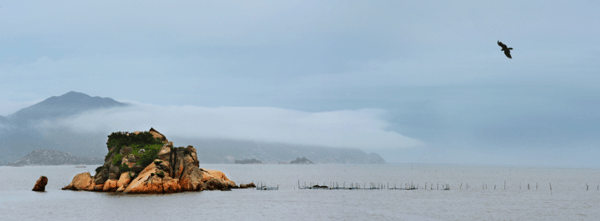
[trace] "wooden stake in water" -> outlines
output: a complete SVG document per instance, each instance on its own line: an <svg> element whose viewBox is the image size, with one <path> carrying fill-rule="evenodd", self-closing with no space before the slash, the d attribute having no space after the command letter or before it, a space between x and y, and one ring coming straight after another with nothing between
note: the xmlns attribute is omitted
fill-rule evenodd
<svg viewBox="0 0 600 221"><path fill-rule="evenodd" d="M553 195L552 191L552 187L550 182L549 184L551 192L551 195Z"/></svg>
<svg viewBox="0 0 600 221"><path fill-rule="evenodd" d="M506 179L504 182L504 190L506 190Z"/></svg>

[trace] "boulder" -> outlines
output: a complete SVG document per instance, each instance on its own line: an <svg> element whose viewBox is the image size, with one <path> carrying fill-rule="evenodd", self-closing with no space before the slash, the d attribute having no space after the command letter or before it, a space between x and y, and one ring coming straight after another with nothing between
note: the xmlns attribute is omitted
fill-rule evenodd
<svg viewBox="0 0 600 221"><path fill-rule="evenodd" d="M93 183L85 190L90 191L103 191L104 185L105 184L99 184Z"/></svg>
<svg viewBox="0 0 600 221"><path fill-rule="evenodd" d="M134 165L131 167L131 171L136 172L134 173L138 173L141 172L144 168L140 165L136 165L138 164Z"/></svg>
<svg viewBox="0 0 600 221"><path fill-rule="evenodd" d="M167 144L166 144L162 146L161 149L158 154L159 159L163 160L164 161L170 161L171 152L172 146L170 146Z"/></svg>
<svg viewBox="0 0 600 221"><path fill-rule="evenodd" d="M126 146L124 147L122 147L120 151L120 154L124 155L128 155L129 154L133 151L132 147Z"/></svg>
<svg viewBox="0 0 600 221"><path fill-rule="evenodd" d="M252 188L256 187L254 183L250 183L248 184L240 184L238 188L243 188L241 189L246 188Z"/></svg>
<svg viewBox="0 0 600 221"><path fill-rule="evenodd" d="M105 163L105 165L100 172L95 174L93 182L97 184L102 184L107 180L109 179L109 172L108 168Z"/></svg>
<svg viewBox="0 0 600 221"><path fill-rule="evenodd" d="M163 178L163 192L166 193L172 193L181 192L182 190L179 184L177 179L173 179L173 178L166 176L168 177Z"/></svg>
<svg viewBox="0 0 600 221"><path fill-rule="evenodd" d="M211 176L218 179L225 180L229 180L226 176L222 171L208 169L202 168L203 171L207 173Z"/></svg>
<svg viewBox="0 0 600 221"><path fill-rule="evenodd" d="M153 128L151 127L149 131L149 133L151 133L152 134L154 138L158 138L164 143L169 143L169 142L166 137L167 136L165 136Z"/></svg>
<svg viewBox="0 0 600 221"><path fill-rule="evenodd" d="M120 175L120 171L119 166L110 165L109 178L110 179L115 179L115 180L119 179Z"/></svg>
<svg viewBox="0 0 600 221"><path fill-rule="evenodd" d="M203 171L207 173L210 176L221 181L222 182L228 187L231 188L235 188L236 186L235 182L229 180L223 172L217 170L203 169Z"/></svg>
<svg viewBox="0 0 600 221"><path fill-rule="evenodd" d="M67 189L72 190L86 190L93 182L92 178L89 172L84 172L86 173L81 173L76 175L68 186L64 187L63 186L63 190Z"/></svg>
<svg viewBox="0 0 600 221"><path fill-rule="evenodd" d="M122 192L127 193L163 193L163 179L155 175L160 170L156 168L156 164L153 163L148 166L139 174L137 178L133 179L127 188Z"/></svg>
<svg viewBox="0 0 600 221"><path fill-rule="evenodd" d="M36 182L34 188L33 187L32 191L38 191L42 192L45 191L45 186L47 185L48 179L46 176L41 176Z"/></svg>
<svg viewBox="0 0 600 221"><path fill-rule="evenodd" d="M213 178L207 182L204 182L202 188L204 190L221 190L228 187L228 185L224 182L222 180Z"/></svg>
<svg viewBox="0 0 600 221"><path fill-rule="evenodd" d="M186 148L173 148L174 154L174 158L171 160L175 162L173 169L172 178L179 179L179 184L184 191L196 191L201 189L202 185L201 186L202 173L199 167L199 162L195 154L196 152L194 148L190 146Z"/></svg>
<svg viewBox="0 0 600 221"><path fill-rule="evenodd" d="M133 163L137 162L137 159L135 155L131 154L130 153L127 157L127 159L128 161ZM131 165L130 166L131 168Z"/></svg>
<svg viewBox="0 0 600 221"><path fill-rule="evenodd" d="M149 131L148 132L153 135L153 136L155 139L157 138L163 142L164 143L169 143L169 142L165 136L153 128L151 127ZM134 134L138 134L141 133L140 131L136 131L132 133Z"/></svg>
<svg viewBox="0 0 600 221"><path fill-rule="evenodd" d="M118 180L114 179L110 179L106 181L103 187L102 191L107 192L113 192L117 190L118 189L117 184Z"/></svg>
<svg viewBox="0 0 600 221"><path fill-rule="evenodd" d="M122 160L122 165L126 165L130 168L133 168L136 164L137 161L135 155L131 154L128 155L123 157Z"/></svg>
<svg viewBox="0 0 600 221"><path fill-rule="evenodd" d="M123 173L122 173L118 181L117 182L117 187L120 188L124 186L125 185L129 184L131 180L131 177L129 176L129 172L125 172Z"/></svg>

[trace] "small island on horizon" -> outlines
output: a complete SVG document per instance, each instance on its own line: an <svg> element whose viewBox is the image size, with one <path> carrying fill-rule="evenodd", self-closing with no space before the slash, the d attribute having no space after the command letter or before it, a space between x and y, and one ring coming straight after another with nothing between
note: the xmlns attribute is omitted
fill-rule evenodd
<svg viewBox="0 0 600 221"><path fill-rule="evenodd" d="M289 163L291 164L314 164L313 162L309 160L305 157L301 157L303 158L297 158L294 160Z"/></svg>

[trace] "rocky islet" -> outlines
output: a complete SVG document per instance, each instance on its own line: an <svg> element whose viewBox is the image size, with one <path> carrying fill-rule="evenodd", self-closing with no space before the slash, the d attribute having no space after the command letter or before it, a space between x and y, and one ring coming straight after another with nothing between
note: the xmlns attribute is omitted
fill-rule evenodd
<svg viewBox="0 0 600 221"><path fill-rule="evenodd" d="M173 142L168 141L164 135L152 128L147 132L117 132L110 135L106 145L109 152L106 156L104 164L96 169L96 173L93 177L89 172L81 173L75 176L70 184L61 189L66 190L76 190L133 193L146 194L173 193L187 191L218 190L226 190L234 188L240 188L221 171L200 168L196 149L192 146L182 147L173 147ZM239 185L243 188L254 186L253 184Z"/></svg>
<svg viewBox="0 0 600 221"><path fill-rule="evenodd" d="M32 191L44 192L45 190L45 186L46 186L48 182L48 178L45 176L41 176L36 182L36 183Z"/></svg>

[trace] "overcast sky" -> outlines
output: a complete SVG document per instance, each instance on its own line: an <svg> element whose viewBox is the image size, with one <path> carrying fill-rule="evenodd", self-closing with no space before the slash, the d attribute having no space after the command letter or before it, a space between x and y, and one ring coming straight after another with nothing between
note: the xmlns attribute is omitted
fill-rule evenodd
<svg viewBox="0 0 600 221"><path fill-rule="evenodd" d="M600 43L600 1L417 1L107 1L95 2L73 1L0 1L0 115L5 115L49 97L72 91L137 103L143 107L183 116L215 117L226 128L245 128L262 131L256 138L264 141L299 143L303 139L316 139L304 143L332 146L352 146L382 155L387 162L414 163L501 164L600 167ZM497 44L497 39L514 48L511 59L506 58ZM320 129L332 133L332 141L307 132ZM89 120L80 127L95 128L105 120ZM196 124L202 136L210 135L211 128ZM235 121L239 116L266 121ZM294 123L309 120L305 128ZM266 123L253 129L247 125ZM361 140L372 140L373 145L364 144ZM264 135L274 131L282 132L271 136ZM104 117L116 117L107 112Z"/></svg>

